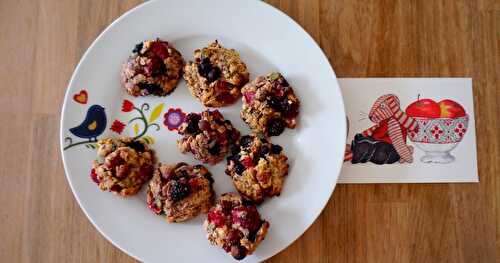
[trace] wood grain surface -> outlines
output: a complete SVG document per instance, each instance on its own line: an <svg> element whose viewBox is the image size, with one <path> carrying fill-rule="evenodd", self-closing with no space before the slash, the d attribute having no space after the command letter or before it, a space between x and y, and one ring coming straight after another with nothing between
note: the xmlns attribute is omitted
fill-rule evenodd
<svg viewBox="0 0 500 263"><path fill-rule="evenodd" d="M493 0L474 1L470 0L272 0L267 1L293 18L308 31L324 50L339 77L473 77L480 184L339 185L322 214L307 232L288 248L268 261L277 262L500 262L500 125L498 119L500 115L500 2ZM62 100L71 74L83 53L98 34L115 19L141 1L111 0L107 1L87 0L64 1L58 0L27 1L1 0L0 5L0 53L3 60L0 64L2 120L0 127L0 177L2 184L0 195L0 262L134 262L132 258L115 248L94 229L77 204L65 179L59 148L59 119Z"/></svg>

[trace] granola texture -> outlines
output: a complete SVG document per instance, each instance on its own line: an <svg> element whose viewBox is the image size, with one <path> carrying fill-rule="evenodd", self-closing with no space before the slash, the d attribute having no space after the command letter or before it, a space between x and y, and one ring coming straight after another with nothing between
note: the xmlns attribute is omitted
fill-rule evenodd
<svg viewBox="0 0 500 263"><path fill-rule="evenodd" d="M174 165L160 165L155 171L152 179L149 183L147 194L147 203L149 208L157 215L164 215L168 222L182 222L188 220L197 216L201 213L207 213L214 202L215 196L213 188L213 180L209 171L202 165L198 165L192 166L182 162Z"/></svg>
<svg viewBox="0 0 500 263"><path fill-rule="evenodd" d="M121 196L128 196L136 194L144 183L150 179L153 173L155 161L154 152L149 148L147 144L140 140L134 140L131 138L125 137L120 139L109 138L98 141L98 148L97 152L102 161L95 160L92 167L91 173L91 177L101 190L112 192Z"/></svg>
<svg viewBox="0 0 500 263"><path fill-rule="evenodd" d="M238 53L233 49L227 49L223 47L216 41L208 46L199 50L195 50L194 56L195 60L187 63L184 68L184 76L190 93L208 107L220 107L229 105L234 103L241 95L240 88L249 81L249 74L246 66L241 59Z"/></svg>
<svg viewBox="0 0 500 263"><path fill-rule="evenodd" d="M227 159L227 165L225 173L231 177L234 185L239 192L243 197L256 203L260 203L267 197L278 196L281 192L284 180L289 168L288 159L284 154L281 146L272 144L266 139L253 134L251 135L242 136L239 142L239 149L234 152Z"/></svg>
<svg viewBox="0 0 500 263"><path fill-rule="evenodd" d="M295 129L297 121L296 117L298 116L300 103L292 88L283 76L280 73L274 72L264 76L260 76L243 87L241 91L243 95L243 106L240 114L245 123L247 123L254 132L258 133L262 133L266 136L277 136L281 134L286 127Z"/></svg>
<svg viewBox="0 0 500 263"><path fill-rule="evenodd" d="M238 141L240 134L238 130L234 128L229 120L225 120L222 114L217 110L212 111L208 110L199 114L195 113L191 113L186 116L185 121L180 127L178 133L183 137L177 141L177 145L181 152L185 153L189 152L193 154L194 158L204 163L211 164L215 164L221 161L230 152L230 148Z"/></svg>
<svg viewBox="0 0 500 263"><path fill-rule="evenodd" d="M165 96L171 93L176 87L182 75L182 69L184 65L184 61L180 53L169 42L157 39L155 40L142 42L136 45L128 59L122 66L121 79L122 85L129 94L133 96L144 96L152 94L159 96Z"/></svg>
<svg viewBox="0 0 500 263"><path fill-rule="evenodd" d="M215 206L211 208L204 223L204 227L207 232L207 238L211 244L222 248L234 258L240 260L253 253L265 237L268 231L270 224L261 218L255 205L244 201L237 193L226 193L219 198Z"/></svg>

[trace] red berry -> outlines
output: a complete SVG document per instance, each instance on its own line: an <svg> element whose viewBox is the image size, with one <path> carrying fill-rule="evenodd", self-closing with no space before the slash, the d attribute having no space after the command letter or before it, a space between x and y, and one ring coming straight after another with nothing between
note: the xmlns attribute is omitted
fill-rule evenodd
<svg viewBox="0 0 500 263"><path fill-rule="evenodd" d="M163 60L167 58L168 56L168 52L167 45L165 42L159 41L155 41L151 43L150 48L151 52L158 56L159 57Z"/></svg>
<svg viewBox="0 0 500 263"><path fill-rule="evenodd" d="M225 219L224 215L219 212L215 211L212 211L208 213L208 220L209 222L214 224L217 227L223 227L225 224Z"/></svg>
<svg viewBox="0 0 500 263"><path fill-rule="evenodd" d="M97 175L94 168L93 170L92 168L90 175L92 180L97 184L101 183L100 182L98 178L97 179Z"/></svg>
<svg viewBox="0 0 500 263"><path fill-rule="evenodd" d="M253 167L253 161L251 157L250 156L246 156L239 162L244 165L247 169L251 167Z"/></svg>
<svg viewBox="0 0 500 263"><path fill-rule="evenodd" d="M161 208L157 207L156 204L152 203L148 204L148 206L150 209L151 210L156 214L160 214L161 212Z"/></svg>
<svg viewBox="0 0 500 263"><path fill-rule="evenodd" d="M248 229L251 231L257 231L260 227L262 223L262 221L258 212L255 206L251 205L251 206L244 207L246 206L240 206L232 210L232 223L234 224L238 224L243 227Z"/></svg>
<svg viewBox="0 0 500 263"><path fill-rule="evenodd" d="M244 95L246 102L250 104L254 100L255 96L255 92L245 92Z"/></svg>
<svg viewBox="0 0 500 263"><path fill-rule="evenodd" d="M196 178L192 178L190 179L189 179L188 183L191 189L196 189L196 188L198 185L198 180Z"/></svg>

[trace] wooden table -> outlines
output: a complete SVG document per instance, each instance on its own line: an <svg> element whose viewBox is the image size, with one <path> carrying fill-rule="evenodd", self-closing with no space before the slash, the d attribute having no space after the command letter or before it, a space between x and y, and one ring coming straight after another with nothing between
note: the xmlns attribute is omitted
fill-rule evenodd
<svg viewBox="0 0 500 263"><path fill-rule="evenodd" d="M322 214L308 231L288 248L269 261L278 262L500 262L500 123L500 86L500 2L484 0L410 0L406 1L364 0L271 0L271 4L287 13L306 29L323 48L339 77L473 77L480 179L480 184L360 185L339 185ZM0 262L130 262L134 260L113 246L94 229L77 204L66 182L59 151L59 119L61 104L70 76L83 53L94 39L110 22L140 2L119 0L103 1L62 1L58 0L28 1L2 0L0 4L0 52L4 62L0 63L1 97L4 120L0 126L1 180Z"/></svg>

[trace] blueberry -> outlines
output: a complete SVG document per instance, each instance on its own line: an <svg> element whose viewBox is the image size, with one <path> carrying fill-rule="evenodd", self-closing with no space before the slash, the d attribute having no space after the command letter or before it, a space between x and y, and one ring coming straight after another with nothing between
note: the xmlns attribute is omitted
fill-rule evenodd
<svg viewBox="0 0 500 263"><path fill-rule="evenodd" d="M189 195L189 189L187 186L187 185L180 183L176 181L172 181L168 193L168 197L170 200L175 202L180 200L184 198Z"/></svg>
<svg viewBox="0 0 500 263"><path fill-rule="evenodd" d="M236 155L238 154L240 150L238 146L234 144L231 144L229 148L230 150L230 154L232 155Z"/></svg>
<svg viewBox="0 0 500 263"><path fill-rule="evenodd" d="M201 116L195 113L191 113L187 115L185 121L187 124L187 126L186 131L191 134L197 134L199 131L199 127L198 122L200 121L201 117Z"/></svg>
<svg viewBox="0 0 500 263"><path fill-rule="evenodd" d="M237 162L235 165L235 172L240 175L245 171L245 165L244 167L241 163Z"/></svg>
<svg viewBox="0 0 500 263"><path fill-rule="evenodd" d="M141 43L136 44L132 52L135 53L140 53L141 49L142 51L143 46L143 42L139 42Z"/></svg>
<svg viewBox="0 0 500 263"><path fill-rule="evenodd" d="M283 86L284 87L288 87L289 85L289 84L285 78L281 77L280 79L279 77L279 84Z"/></svg>
<svg viewBox="0 0 500 263"><path fill-rule="evenodd" d="M282 111L282 101L278 99L268 96L266 99L268 105L272 108L279 111Z"/></svg>
<svg viewBox="0 0 500 263"><path fill-rule="evenodd" d="M272 119L268 121L267 128L268 134L271 136L277 136L281 134L284 130L285 128L285 124L283 120L281 119L279 119L275 118L277 119Z"/></svg>
<svg viewBox="0 0 500 263"><path fill-rule="evenodd" d="M131 148L135 150L137 152L144 152L145 148L143 144L135 140L134 141L126 143L126 146Z"/></svg>
<svg viewBox="0 0 500 263"><path fill-rule="evenodd" d="M234 259L239 260L241 260L246 257L247 252L246 248L243 247L239 245L235 245L231 246L230 254L232 255Z"/></svg>
<svg viewBox="0 0 500 263"><path fill-rule="evenodd" d="M249 135L245 135L240 138L240 143L241 147L245 148L249 146L252 142L253 141L253 137Z"/></svg>
<svg viewBox="0 0 500 263"><path fill-rule="evenodd" d="M264 156L265 155L269 153L269 147L267 145L263 145L260 149L260 155Z"/></svg>
<svg viewBox="0 0 500 263"><path fill-rule="evenodd" d="M215 143L211 146L210 146L208 150L211 155L217 155L219 154L221 149L220 148L220 144L216 143Z"/></svg>
<svg viewBox="0 0 500 263"><path fill-rule="evenodd" d="M278 145L272 145L271 150L271 151L273 154L277 154L281 153L282 149L282 147Z"/></svg>
<svg viewBox="0 0 500 263"><path fill-rule="evenodd" d="M220 77L221 73L220 69L217 67L213 67L206 77L209 82L212 82L216 80Z"/></svg>
<svg viewBox="0 0 500 263"><path fill-rule="evenodd" d="M204 63L197 65L199 73L199 74L203 76L209 75L208 74L211 70L212 68L210 64L202 64Z"/></svg>
<svg viewBox="0 0 500 263"><path fill-rule="evenodd" d="M140 89L145 89L147 90L149 94L154 94L156 91L161 89L161 87L159 85L152 83L141 82L136 85L138 85Z"/></svg>

